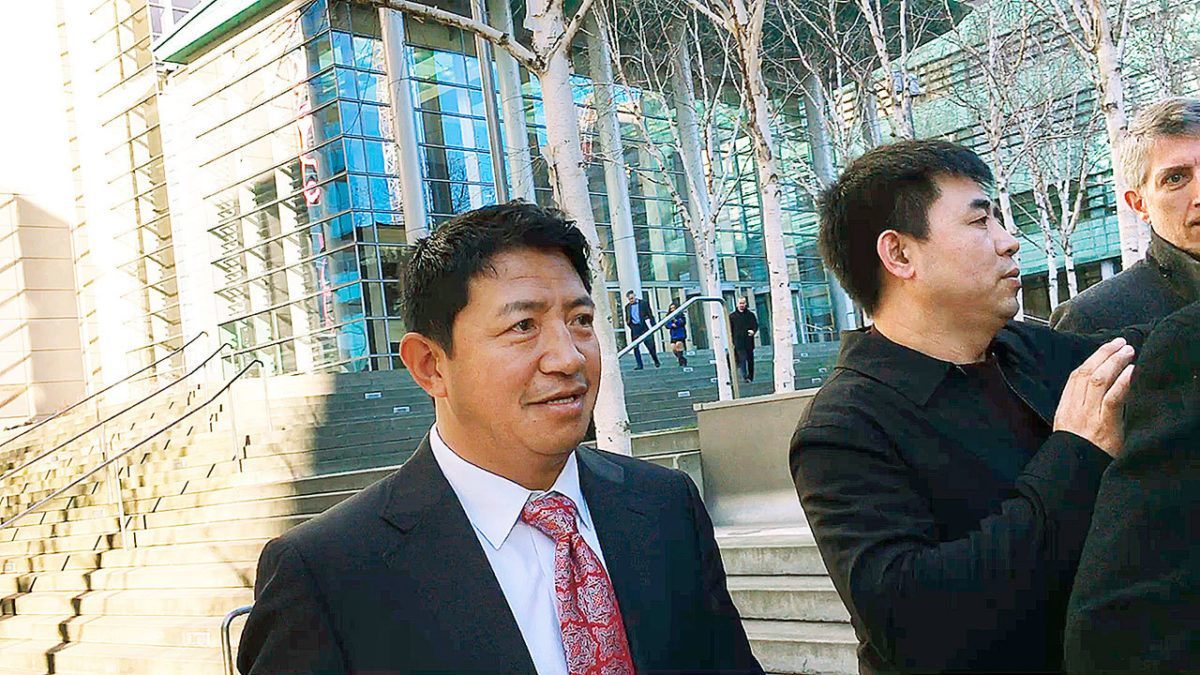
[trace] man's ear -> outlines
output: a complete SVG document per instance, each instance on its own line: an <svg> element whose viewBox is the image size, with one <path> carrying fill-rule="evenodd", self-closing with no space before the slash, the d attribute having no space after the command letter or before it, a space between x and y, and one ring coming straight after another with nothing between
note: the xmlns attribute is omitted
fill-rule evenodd
<svg viewBox="0 0 1200 675"><path fill-rule="evenodd" d="M1140 193L1131 189L1125 192L1123 196L1128 206L1146 223L1150 223L1150 216L1146 208L1146 204Z"/></svg>
<svg viewBox="0 0 1200 675"><path fill-rule="evenodd" d="M876 246L877 254L886 272L891 275L900 279L911 279L917 274L910 256L910 250L911 240L894 230L889 229L882 232L877 239Z"/></svg>
<svg viewBox="0 0 1200 675"><path fill-rule="evenodd" d="M442 346L427 336L413 332L407 332L400 342L400 356L413 379L427 394L434 398L445 397L447 393L444 372L449 358Z"/></svg>

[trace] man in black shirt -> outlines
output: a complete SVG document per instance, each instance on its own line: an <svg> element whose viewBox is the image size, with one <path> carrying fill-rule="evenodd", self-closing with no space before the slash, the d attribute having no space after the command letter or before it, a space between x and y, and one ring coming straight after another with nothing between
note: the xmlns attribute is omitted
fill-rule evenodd
<svg viewBox="0 0 1200 675"><path fill-rule="evenodd" d="M738 297L736 305L736 309L729 318L736 365L744 381L753 383L754 375L754 355L755 341L759 327L755 314L748 310L748 300L744 297Z"/></svg>
<svg viewBox="0 0 1200 675"><path fill-rule="evenodd" d="M1020 246L996 219L986 190L993 176L972 151L943 141L910 141L874 149L853 162L822 199L819 244L824 259L858 303L873 317L874 326L844 334L838 364L794 434L790 456L792 476L819 549L858 634L860 671L1046 671L1060 668L1063 616L1102 473L1122 446L1121 407L1131 375L1137 330L1106 344L1012 321L1021 280L1013 256Z"/></svg>

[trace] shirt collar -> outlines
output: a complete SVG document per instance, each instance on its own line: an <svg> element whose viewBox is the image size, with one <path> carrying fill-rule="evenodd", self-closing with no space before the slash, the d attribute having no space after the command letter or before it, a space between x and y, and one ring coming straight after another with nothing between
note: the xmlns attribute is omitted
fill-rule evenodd
<svg viewBox="0 0 1200 675"><path fill-rule="evenodd" d="M854 371L887 385L898 391L919 406L924 406L951 370L955 367L953 363L933 357L895 342L870 326L844 333L836 367ZM988 350L989 356L998 356L998 362L1014 360L1020 348L1010 343L1003 329L990 344Z"/></svg>
<svg viewBox="0 0 1200 675"><path fill-rule="evenodd" d="M438 464L457 496L471 523L496 551L501 548L518 521L527 501L532 497L542 495L543 491L530 490L502 476L490 472L463 459L444 442L435 424L430 431L429 438L431 449ZM590 530L593 524L582 494L576 453L572 451L550 491L567 496L577 506L577 524Z"/></svg>
<svg viewBox="0 0 1200 675"><path fill-rule="evenodd" d="M1148 255L1156 265L1170 287L1188 302L1200 301L1200 260L1162 238L1152 230Z"/></svg>

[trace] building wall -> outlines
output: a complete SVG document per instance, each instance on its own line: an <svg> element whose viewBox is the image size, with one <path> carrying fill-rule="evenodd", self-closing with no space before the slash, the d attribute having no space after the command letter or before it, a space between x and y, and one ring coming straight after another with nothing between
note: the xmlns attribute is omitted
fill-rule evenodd
<svg viewBox="0 0 1200 675"><path fill-rule="evenodd" d="M0 297L0 428L47 416L82 398L85 388L69 227L65 221L22 195L0 194Z"/></svg>

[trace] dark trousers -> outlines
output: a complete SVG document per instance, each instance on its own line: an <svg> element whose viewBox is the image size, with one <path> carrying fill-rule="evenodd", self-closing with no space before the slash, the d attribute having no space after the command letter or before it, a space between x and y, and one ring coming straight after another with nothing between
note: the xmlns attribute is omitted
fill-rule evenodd
<svg viewBox="0 0 1200 675"><path fill-rule="evenodd" d="M635 360L638 368L643 368L643 363L641 353L641 347L645 345L656 367L660 365L654 340L652 337L634 348L633 352L635 356ZM633 341L648 331L644 328L631 328L631 334Z"/></svg>
<svg viewBox="0 0 1200 675"><path fill-rule="evenodd" d="M753 347L748 349L735 348L734 352L735 356L735 361L739 372L744 380L749 381L753 381L754 377L754 358Z"/></svg>

